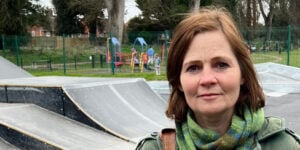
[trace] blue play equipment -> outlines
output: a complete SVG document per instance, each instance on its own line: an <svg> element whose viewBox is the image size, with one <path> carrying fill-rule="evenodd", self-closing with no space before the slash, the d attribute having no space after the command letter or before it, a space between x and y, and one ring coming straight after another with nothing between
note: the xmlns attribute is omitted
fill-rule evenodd
<svg viewBox="0 0 300 150"><path fill-rule="evenodd" d="M110 62L113 61L109 58L113 57L115 66L117 67L122 65L123 64L122 61L121 56L122 58L121 54L122 55L121 51L121 47L120 43L116 37L111 37L111 44L109 44L109 37L107 40L107 56L108 60L106 61ZM111 54L112 51L113 54ZM111 49L111 52L110 51Z"/></svg>
<svg viewBox="0 0 300 150"><path fill-rule="evenodd" d="M145 52L143 51L147 49L147 44L143 37L137 37L134 42L133 47L134 48L138 51L139 49L138 50L137 45L138 43L140 47L141 45L140 52Z"/></svg>
<svg viewBox="0 0 300 150"><path fill-rule="evenodd" d="M116 37L112 37L111 39L112 43L112 46L114 54L119 53L121 53L121 47L120 43Z"/></svg>

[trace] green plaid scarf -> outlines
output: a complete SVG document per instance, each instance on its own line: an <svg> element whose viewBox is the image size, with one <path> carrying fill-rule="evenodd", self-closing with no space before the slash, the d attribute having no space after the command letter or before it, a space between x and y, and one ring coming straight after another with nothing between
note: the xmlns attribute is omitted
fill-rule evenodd
<svg viewBox="0 0 300 150"><path fill-rule="evenodd" d="M263 109L259 109L259 110L255 112L251 112L249 109L245 109L244 116L245 120L241 118L236 115L233 116L231 125L229 129L226 134L222 135L222 136L216 132L211 130L202 128L194 121L189 112L186 121L180 124L176 122L176 139L178 146L180 150L194 150L198 149L205 150L225 150L229 149L246 150L250 150L253 142L253 135L262 127L264 120L264 114Z"/></svg>

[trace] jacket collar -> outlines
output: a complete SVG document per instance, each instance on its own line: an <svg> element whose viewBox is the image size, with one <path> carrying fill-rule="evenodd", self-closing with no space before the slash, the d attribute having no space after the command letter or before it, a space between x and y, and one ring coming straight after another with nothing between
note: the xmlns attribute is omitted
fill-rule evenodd
<svg viewBox="0 0 300 150"><path fill-rule="evenodd" d="M257 137L259 141L263 140L277 133L285 130L285 125L284 120L283 118L273 117L266 117L264 123L263 127L261 129L257 134Z"/></svg>

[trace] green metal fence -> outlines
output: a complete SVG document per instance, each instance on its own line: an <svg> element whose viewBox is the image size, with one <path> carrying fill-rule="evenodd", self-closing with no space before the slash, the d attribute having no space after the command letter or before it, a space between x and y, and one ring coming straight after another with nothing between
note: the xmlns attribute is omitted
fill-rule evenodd
<svg viewBox="0 0 300 150"><path fill-rule="evenodd" d="M171 31L152 32L144 31L139 32L129 32L124 35L123 42L119 45L115 45L112 40L113 35L103 36L93 36L95 35L85 36L81 35L71 36L41 37L19 36L1 36L1 47L0 55L26 70L35 71L62 71L66 74L71 73L80 73L84 74L91 73L103 73L136 72L148 71L142 70L142 66L132 69L131 63L132 57L131 49L134 48L136 49L140 58L142 53L147 51L150 47L154 49L156 53L162 57L163 62L162 66L165 66L165 62L167 58L167 52L172 36ZM282 64L300 67L300 27L289 27L272 28L248 29L241 30L245 40L251 50L251 56L254 63L272 62ZM143 38L147 44L143 46L136 38ZM151 69L153 64L149 64Z"/></svg>
<svg viewBox="0 0 300 150"><path fill-rule="evenodd" d="M252 52L251 56L254 63L258 63L271 62L299 67L300 67L300 27L295 27L287 26L289 27L271 28L272 29L266 28L262 28L254 30L243 30L241 31L244 37L245 41L249 46Z"/></svg>

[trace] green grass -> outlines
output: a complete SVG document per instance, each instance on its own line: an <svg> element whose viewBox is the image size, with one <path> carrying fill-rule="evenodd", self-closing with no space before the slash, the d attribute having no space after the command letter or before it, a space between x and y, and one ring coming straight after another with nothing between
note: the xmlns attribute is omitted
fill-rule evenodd
<svg viewBox="0 0 300 150"><path fill-rule="evenodd" d="M32 70L28 72L35 76L64 76L83 77L107 77L112 78L110 77L119 78L143 78L148 81L155 80L166 80L166 75L167 74L163 73L160 75L155 75L155 73L153 72L146 72L140 73L142 72L129 73L125 73L115 72L114 74L110 72L99 74L101 73L88 73L90 74L82 73L68 73L64 74L63 70L49 71L36 71Z"/></svg>
<svg viewBox="0 0 300 150"><path fill-rule="evenodd" d="M300 67L300 50L293 50L289 52L291 53L290 54L289 61L288 63L288 56L287 52L283 52L279 53L278 51L258 52L255 52L251 53L251 56L253 63L257 63L272 62L286 65L289 63L290 66L299 67Z"/></svg>

